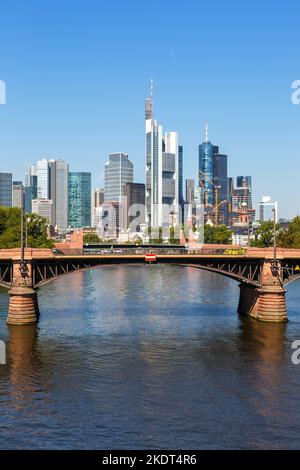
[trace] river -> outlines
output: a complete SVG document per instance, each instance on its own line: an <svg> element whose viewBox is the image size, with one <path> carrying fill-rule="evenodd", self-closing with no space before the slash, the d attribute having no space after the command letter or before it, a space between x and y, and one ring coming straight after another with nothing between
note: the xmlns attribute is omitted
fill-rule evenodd
<svg viewBox="0 0 300 470"><path fill-rule="evenodd" d="M0 365L0 449L217 449L265 449L300 448L300 366L291 364L292 341L300 338L300 285L297 281L288 287L287 299L289 324L266 324L238 316L236 312L239 292L238 283L219 275L188 267L161 265L112 265L65 276L41 288L38 295L41 314L38 326L19 327L6 325L8 295L3 288L0 292L0 338L7 343L7 365Z"/></svg>

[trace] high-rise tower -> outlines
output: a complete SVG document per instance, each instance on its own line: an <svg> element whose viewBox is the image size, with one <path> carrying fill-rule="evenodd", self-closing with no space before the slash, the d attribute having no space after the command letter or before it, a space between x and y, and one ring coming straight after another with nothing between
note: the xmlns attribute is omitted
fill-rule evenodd
<svg viewBox="0 0 300 470"><path fill-rule="evenodd" d="M182 166L183 148L179 144L178 132L167 132L163 137L163 129L153 117L153 81L151 81L151 88L150 97L146 99L145 121L146 141L146 195L147 223L152 227L156 227L169 226L170 213L172 216L172 221L175 213L178 221L181 220L181 209L180 205L183 201L182 190Z"/></svg>
<svg viewBox="0 0 300 470"><path fill-rule="evenodd" d="M228 196L227 155L221 154L219 152L219 147L212 144L208 138L208 126L206 123L205 128L205 140L199 147L199 186L201 193L201 203L205 206L205 211L213 215L214 222L217 224L227 224L228 220L228 204L229 206Z"/></svg>

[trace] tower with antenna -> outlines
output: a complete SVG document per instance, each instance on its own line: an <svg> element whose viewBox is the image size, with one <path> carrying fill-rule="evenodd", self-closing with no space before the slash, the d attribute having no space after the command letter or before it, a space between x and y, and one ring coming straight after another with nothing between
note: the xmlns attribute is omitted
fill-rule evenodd
<svg viewBox="0 0 300 470"><path fill-rule="evenodd" d="M198 147L199 169L199 185L201 193L201 202L204 206L204 212L212 216L216 225L223 223L227 224L228 216L228 188L227 165L227 155L221 154L219 151L219 147L214 145L209 141L208 132L208 125L206 121L205 126L205 133L204 142Z"/></svg>
<svg viewBox="0 0 300 470"><path fill-rule="evenodd" d="M147 98L145 104L145 120L153 119L153 91L154 87L153 83L153 79L151 79L150 86L150 97Z"/></svg>
<svg viewBox="0 0 300 470"><path fill-rule="evenodd" d="M163 134L163 128L153 116L153 80L151 80L150 95L146 100L145 105L145 123L146 145L146 201L147 215L146 220L147 224L153 228L165 227L169 227L170 223L170 214L172 214L172 225L176 219L178 224L182 212L180 208L183 199L182 194L182 169L183 147L179 145L179 137L177 132L167 132Z"/></svg>

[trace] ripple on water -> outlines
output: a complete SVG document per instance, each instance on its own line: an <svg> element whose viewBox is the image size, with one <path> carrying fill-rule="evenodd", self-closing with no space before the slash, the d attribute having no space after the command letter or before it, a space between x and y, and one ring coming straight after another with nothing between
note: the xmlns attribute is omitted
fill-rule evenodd
<svg viewBox="0 0 300 470"><path fill-rule="evenodd" d="M300 338L299 283L292 284L287 295L290 321L288 325L266 325L237 317L236 312L239 291L237 283L221 276L186 267L129 265L125 266L110 266L66 276L41 288L39 294L41 317L38 327L7 327L5 321L7 309L7 296L5 290L0 290L0 337L7 340L8 366L0 366L0 448L199 448L299 448L300 412L298 405L298 391L300 384L300 367L293 366L290 360L292 339Z"/></svg>

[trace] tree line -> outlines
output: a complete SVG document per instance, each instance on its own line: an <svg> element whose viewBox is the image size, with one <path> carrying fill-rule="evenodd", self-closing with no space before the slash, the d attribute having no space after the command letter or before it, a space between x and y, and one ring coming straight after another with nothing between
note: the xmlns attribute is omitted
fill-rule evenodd
<svg viewBox="0 0 300 470"><path fill-rule="evenodd" d="M21 241L21 209L14 207L10 208L4 207L0 207L0 248L11 248L20 247ZM25 216L27 219L27 246L34 248L51 248L53 245L53 241L48 238L48 222L46 218L44 218L37 214L23 214L23 236L25 241L26 235L26 221Z"/></svg>

